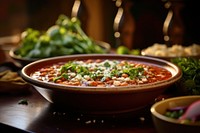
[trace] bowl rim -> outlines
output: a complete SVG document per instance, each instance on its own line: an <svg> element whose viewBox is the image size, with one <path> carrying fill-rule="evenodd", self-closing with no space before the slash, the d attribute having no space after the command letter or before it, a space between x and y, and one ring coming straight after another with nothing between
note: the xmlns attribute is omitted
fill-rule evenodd
<svg viewBox="0 0 200 133"><path fill-rule="evenodd" d="M40 58L32 58L22 57L18 55L15 53L18 48L19 50L19 47L13 47L15 48L11 48L9 51L9 56L14 59L17 60L21 61L25 61L32 62L37 60Z"/></svg>
<svg viewBox="0 0 200 133"><path fill-rule="evenodd" d="M161 114L156 111L156 107L164 103L176 100L186 99L190 99L193 98L191 99L195 98L193 99L199 98L200 100L200 95L188 95L186 96L179 96L166 99L163 100L156 103L151 106L150 111L153 116L161 120L175 124L183 125L194 126L199 126L199 124L184 123L184 124L179 122L175 119L170 118Z"/></svg>
<svg viewBox="0 0 200 133"><path fill-rule="evenodd" d="M182 77L182 73L179 67L176 65L172 63L161 59L148 57L143 56L131 55L127 55L107 54L80 54L78 55L72 55L55 57L47 58L39 60L33 62L28 64L22 68L21 73L22 78L27 81L34 85L36 85L42 87L47 87L50 89L54 89L58 88L61 90L68 90L76 92L96 92L101 93L99 92L106 93L120 93L118 92L122 93L122 92L126 93L131 91L135 93L137 92L146 91L153 91L164 85L169 85L177 81ZM166 64L176 70L177 73L173 75L170 79L158 82L140 85L140 86L135 85L122 87L112 87L110 90L109 87L93 87L73 86L69 86L45 82L32 79L29 75L26 74L27 69L28 69L33 66L39 64L43 62L46 62L50 60L59 60L65 58L80 58L78 57L84 58L91 57L95 59L95 57L108 57L112 58L113 56L118 59L122 58L132 59L138 59L142 61L143 63L145 62L141 60L144 59ZM157 65L158 64L150 63L151 64Z"/></svg>

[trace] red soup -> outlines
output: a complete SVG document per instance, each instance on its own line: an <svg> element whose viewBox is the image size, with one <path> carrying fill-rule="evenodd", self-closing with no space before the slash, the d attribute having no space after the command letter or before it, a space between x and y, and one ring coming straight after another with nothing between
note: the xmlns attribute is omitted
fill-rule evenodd
<svg viewBox="0 0 200 133"><path fill-rule="evenodd" d="M46 82L51 82L59 84L64 84L70 86L87 86L108 87L125 86L152 83L162 81L168 79L172 76L171 72L163 68L156 66L155 66L148 64L143 64L136 62L131 61L109 60L104 60L97 59L93 60L76 60L63 63L63 62L55 64L40 69L31 74L32 78Z"/></svg>

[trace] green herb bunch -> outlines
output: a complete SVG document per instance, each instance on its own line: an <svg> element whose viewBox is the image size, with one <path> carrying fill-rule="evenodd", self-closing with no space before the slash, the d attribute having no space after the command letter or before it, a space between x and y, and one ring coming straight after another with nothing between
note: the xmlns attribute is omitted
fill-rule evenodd
<svg viewBox="0 0 200 133"><path fill-rule="evenodd" d="M175 58L171 60L172 62L173 63L180 67L180 68L182 71L183 75L179 83L179 85L180 85L178 89L181 89L181 92L186 95L200 95L200 59L192 58Z"/></svg>
<svg viewBox="0 0 200 133"><path fill-rule="evenodd" d="M22 34L20 45L20 47L16 52L17 55L22 57L31 58L43 58L57 56L65 55L78 54L103 53L102 54L106 52L103 48L96 44L96 42L85 34L81 27L81 24L78 18L69 18L65 15L61 14L58 18L55 24L47 29L47 31L41 31L30 28L26 29Z"/></svg>

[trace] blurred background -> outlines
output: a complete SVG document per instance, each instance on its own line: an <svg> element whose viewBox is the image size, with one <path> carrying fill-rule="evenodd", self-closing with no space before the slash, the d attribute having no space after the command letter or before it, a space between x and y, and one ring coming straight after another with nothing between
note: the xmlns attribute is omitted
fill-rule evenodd
<svg viewBox="0 0 200 133"><path fill-rule="evenodd" d="M80 4L79 11L76 15L80 18L83 28L87 35L96 40L104 41L110 43L114 48L120 45L125 45L130 48L137 48L142 49L147 47L156 42L159 43L165 43L163 32L163 25L170 10L172 10L174 17L170 20L168 27L172 32L167 34L176 33L178 40L182 45L189 45L193 43L200 44L200 8L196 0L121 0L79 0ZM51 26L55 24L55 22L60 14L64 14L71 17L74 4L75 4L75 0L11 0L0 0L0 37L5 40L0 42L2 44L7 42L5 37L19 34L29 27L40 30L47 30ZM170 4L165 4L170 1Z"/></svg>

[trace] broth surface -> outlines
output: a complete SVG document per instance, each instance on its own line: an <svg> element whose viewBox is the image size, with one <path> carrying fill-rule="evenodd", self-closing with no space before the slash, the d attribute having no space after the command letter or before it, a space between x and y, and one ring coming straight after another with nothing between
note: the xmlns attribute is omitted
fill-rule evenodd
<svg viewBox="0 0 200 133"><path fill-rule="evenodd" d="M93 60L90 59L86 60L77 60L66 62L62 62L48 66L44 67L33 73L31 75L32 78L46 82L52 82L58 84L63 84L69 86L89 86L106 87L127 86L132 85L145 84L157 82L169 79L172 75L171 72L163 68L156 66L148 64L144 64L132 61L118 60L105 60L97 59Z"/></svg>

